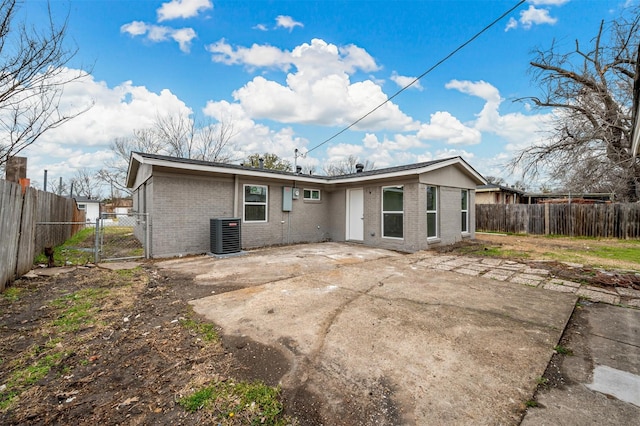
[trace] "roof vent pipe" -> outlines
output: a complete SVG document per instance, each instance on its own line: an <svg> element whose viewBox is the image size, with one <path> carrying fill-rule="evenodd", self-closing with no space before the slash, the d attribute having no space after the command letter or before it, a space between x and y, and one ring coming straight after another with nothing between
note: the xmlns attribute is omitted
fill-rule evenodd
<svg viewBox="0 0 640 426"><path fill-rule="evenodd" d="M355 165L356 169L356 173L362 173L364 169L364 165L360 163L358 163Z"/></svg>
<svg viewBox="0 0 640 426"><path fill-rule="evenodd" d="M264 168L264 160L263 158L259 158L259 168L262 169Z"/></svg>
<svg viewBox="0 0 640 426"><path fill-rule="evenodd" d="M296 172L297 174L301 174L302 172L302 166L296 166Z"/></svg>

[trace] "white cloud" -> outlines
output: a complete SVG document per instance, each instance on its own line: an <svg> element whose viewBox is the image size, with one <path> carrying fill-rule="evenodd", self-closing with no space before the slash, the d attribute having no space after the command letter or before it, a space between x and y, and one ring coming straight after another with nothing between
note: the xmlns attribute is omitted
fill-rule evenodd
<svg viewBox="0 0 640 426"><path fill-rule="evenodd" d="M415 81L409 88L414 89L421 91L423 90L419 80L417 82L415 77L405 76L398 75L397 72L394 71L391 76L390 79L394 82L400 87L403 88L411 83Z"/></svg>
<svg viewBox="0 0 640 426"><path fill-rule="evenodd" d="M273 46L253 44L250 48L244 47L237 47L236 50L223 39L205 47L212 55L212 61L229 65L244 65L252 69L257 67L272 68L279 68L285 71L289 69L291 64L290 53Z"/></svg>
<svg viewBox="0 0 640 426"><path fill-rule="evenodd" d="M239 104L225 101L209 101L203 110L204 114L217 120L232 124L235 136L232 141L236 146L237 159L240 160L252 154L265 152L274 153L283 158L292 161L295 148L302 150L309 144L307 140L296 135L290 127L285 127L278 130L274 130L263 124L256 122L250 118ZM310 164L314 161L304 161L300 160L298 164Z"/></svg>
<svg viewBox="0 0 640 426"><path fill-rule="evenodd" d="M157 10L158 22L180 18L189 18L197 16L199 13L213 8L213 3L209 0L172 0L162 4Z"/></svg>
<svg viewBox="0 0 640 426"><path fill-rule="evenodd" d="M557 18L554 18L549 15L549 10L545 9L538 9L531 5L528 9L520 13L520 22L525 29L530 29L534 25L548 24L552 25L557 22Z"/></svg>
<svg viewBox="0 0 640 426"><path fill-rule="evenodd" d="M465 125L447 111L439 111L430 115L430 122L426 124L421 125L417 135L420 139L427 140L433 140L442 141L448 144L455 145L471 145L480 143L482 136L479 130Z"/></svg>
<svg viewBox="0 0 640 426"><path fill-rule="evenodd" d="M251 28L254 29L262 31L268 31L268 28L263 24L258 24Z"/></svg>
<svg viewBox="0 0 640 426"><path fill-rule="evenodd" d="M127 33L133 37L146 35L146 40L156 43L170 40L170 39L178 43L181 51L188 53L190 50L192 40L198 36L192 28L184 28L176 29L169 27L149 24L139 21L134 21L132 22L121 26L121 33Z"/></svg>
<svg viewBox="0 0 640 426"><path fill-rule="evenodd" d="M125 24L121 26L120 31L123 33L127 33L132 36L136 36L143 35L148 31L148 25L141 21L132 21L131 23Z"/></svg>
<svg viewBox="0 0 640 426"><path fill-rule="evenodd" d="M279 15L276 19L276 28L281 27L287 29L291 32L294 28L298 26L302 28L304 26L302 23L295 21L292 17L283 15Z"/></svg>
<svg viewBox="0 0 640 426"><path fill-rule="evenodd" d="M96 81L91 75L85 74L84 78L66 85L60 104L61 113L77 110L78 106L95 105L88 111L62 125L43 134L38 141L23 152L29 159L29 174L31 178L41 181L42 171L48 169L50 180L61 176L68 180L78 168L98 169L104 166L104 161L113 157L109 145L115 138L130 137L134 129L144 128L152 125L158 115L184 113L189 114L192 110L167 89L163 90L159 93L152 92L143 86L135 86L129 80L114 87L108 87L104 81ZM66 69L64 73L77 74L80 70Z"/></svg>
<svg viewBox="0 0 640 426"><path fill-rule="evenodd" d="M476 115L476 119L471 125L476 131L495 134L505 139L510 150L526 146L544 137L545 130L549 128L552 113L527 115L518 112L501 115L499 109L503 100L495 87L484 81L475 82L453 80L444 87L454 89L466 94L478 97L486 101L481 111Z"/></svg>
<svg viewBox="0 0 640 426"><path fill-rule="evenodd" d="M509 20L505 28L505 32L516 28L521 25L525 30L529 30L535 25L540 25L544 24L553 25L557 22L557 18L551 16L549 9L541 8L536 8L535 5L550 5L559 6L565 3L567 1L558 0L554 1L550 0L540 0L536 1L532 1L528 9L520 12L520 16L518 20L512 17Z"/></svg>
<svg viewBox="0 0 640 426"><path fill-rule="evenodd" d="M352 82L350 77L358 71L369 72L379 69L374 59L362 48L352 45L341 47L314 38L310 43L304 43L289 51L266 45L254 45L248 48L231 46L222 40L207 47L214 61L231 65L242 64L252 68L273 68L285 71L295 68L294 72L287 73L285 85L258 75L232 94L249 117L270 119L284 123L297 123L336 126L347 126L387 100L387 96L379 85L369 80ZM356 129L381 129L404 130L418 127L409 116L401 112L397 105L390 102L357 124Z"/></svg>

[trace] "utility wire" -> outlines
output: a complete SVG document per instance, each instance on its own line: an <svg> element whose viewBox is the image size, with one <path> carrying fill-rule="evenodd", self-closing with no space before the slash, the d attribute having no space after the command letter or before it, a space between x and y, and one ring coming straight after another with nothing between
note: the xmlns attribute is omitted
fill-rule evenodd
<svg viewBox="0 0 640 426"><path fill-rule="evenodd" d="M509 14L521 6L527 0L520 0L517 4L508 10L469 39L460 45L446 56L440 60L434 65L396 92L391 96L374 108L352 123L335 134L309 150L303 155L305 155L311 152L334 139L354 126L379 109L394 98L424 77L465 47Z"/></svg>

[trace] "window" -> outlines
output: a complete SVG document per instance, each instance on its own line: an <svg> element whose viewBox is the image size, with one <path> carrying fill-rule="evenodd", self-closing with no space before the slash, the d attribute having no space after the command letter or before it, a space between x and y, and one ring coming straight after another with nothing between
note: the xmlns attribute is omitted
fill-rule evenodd
<svg viewBox="0 0 640 426"><path fill-rule="evenodd" d="M468 190L463 189L461 192L461 232L465 233L469 232L468 221Z"/></svg>
<svg viewBox="0 0 640 426"><path fill-rule="evenodd" d="M382 204L383 228L382 233L383 237L398 238L403 238L403 189L402 185L397 187L387 187L383 188Z"/></svg>
<svg viewBox="0 0 640 426"><path fill-rule="evenodd" d="M79 210L86 210L86 204L79 204L77 205Z"/></svg>
<svg viewBox="0 0 640 426"><path fill-rule="evenodd" d="M243 220L246 222L267 222L268 191L268 187L259 185L244 185L244 216Z"/></svg>
<svg viewBox="0 0 640 426"><path fill-rule="evenodd" d="M306 200L310 200L319 201L320 199L320 190L314 189L304 189L303 192L303 199Z"/></svg>
<svg viewBox="0 0 640 426"><path fill-rule="evenodd" d="M427 200L427 238L438 238L438 219L437 215L438 201L438 188L435 186L427 186L426 190Z"/></svg>

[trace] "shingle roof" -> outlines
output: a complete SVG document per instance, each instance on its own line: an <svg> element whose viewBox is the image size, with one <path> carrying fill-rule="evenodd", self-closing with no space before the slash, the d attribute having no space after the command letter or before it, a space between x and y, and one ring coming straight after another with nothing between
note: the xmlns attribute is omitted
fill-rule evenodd
<svg viewBox="0 0 640 426"><path fill-rule="evenodd" d="M127 176L127 186L131 187L134 183L135 176L139 165L148 160L150 164L163 165L169 167L173 164L178 168L187 169L192 165L194 169L207 170L222 173L227 173L241 172L238 174L257 173L264 175L274 175L274 177L288 178L293 177L304 180L310 180L327 183L352 182L359 179L368 180L387 177L396 177L400 175L410 174L414 170L418 173L428 172L430 167L439 168L438 163L443 166L458 164L478 183L484 182L482 176L460 157L454 157L406 165L378 169L335 176L312 175L299 173L281 171L264 168L251 167L240 165L174 157L157 154L134 152L131 155L131 159Z"/></svg>
<svg viewBox="0 0 640 426"><path fill-rule="evenodd" d="M298 173L282 171L265 168L261 168L225 163L213 162L201 160L190 159L154 154L135 152L137 154L145 158L169 161L177 163L198 165L225 168L236 170L253 170L280 175L293 176L301 176ZM353 177L368 176L412 170L430 166L439 163L451 160L457 157L452 157L448 158L406 165L370 170L361 172L335 176L315 175L308 175L310 176L321 177L330 180L338 180Z"/></svg>

